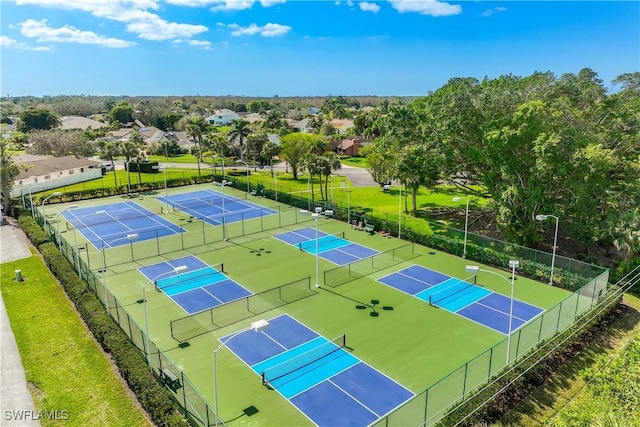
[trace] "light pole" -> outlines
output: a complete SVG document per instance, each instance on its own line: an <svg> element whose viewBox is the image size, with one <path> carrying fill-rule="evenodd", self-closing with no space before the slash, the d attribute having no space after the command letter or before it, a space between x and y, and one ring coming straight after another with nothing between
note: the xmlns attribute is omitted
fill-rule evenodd
<svg viewBox="0 0 640 427"><path fill-rule="evenodd" d="M223 240L226 241L227 239L226 230L225 211L224 190L225 185L227 185L227 181L223 179L221 183L221 189L222 203L221 201L222 209L222 220Z"/></svg>
<svg viewBox="0 0 640 427"><path fill-rule="evenodd" d="M66 211L70 209L74 209L78 207L78 204L73 204L58 212L55 218L54 222L56 222L57 228L58 242L60 245L61 240L60 225L58 221L59 216Z"/></svg>
<svg viewBox="0 0 640 427"><path fill-rule="evenodd" d="M266 330L269 326L269 321L262 319L261 320L255 321L251 323L250 327L241 330L236 332L227 338L218 348L213 351L213 365L214 387L214 396L215 416L216 420L215 423L216 427L220 424L218 422L219 418L218 397L217 374L217 354L222 348L226 346L229 341L241 333L246 332L252 329L257 333Z"/></svg>
<svg viewBox="0 0 640 427"><path fill-rule="evenodd" d="M187 269L188 267L184 265L179 265L181 266L174 267L173 270L162 273L149 282L143 286L143 300L142 298L144 312L145 330L146 339L145 352L146 359L149 366L150 370L152 370L152 366L150 358L150 344L149 331L147 311L146 298L146 288L150 285L156 283L157 280L164 276L168 274L178 274L183 271Z"/></svg>
<svg viewBox="0 0 640 427"><path fill-rule="evenodd" d="M519 260L509 260L509 266L512 270L512 275L510 283L511 287L510 302L509 322L508 331L507 350L506 363L508 367L510 360L510 350L512 334L513 305L514 301L515 270L519 267ZM501 275L495 272L488 270L482 269L478 266L474 265L466 265L466 271L472 273L476 274L480 272L484 272L492 274L508 282L510 281Z"/></svg>
<svg viewBox="0 0 640 427"><path fill-rule="evenodd" d="M401 215L402 211L402 182L400 182L399 187L399 193L398 214L398 237L400 240L401 236L401 227L402 219Z"/></svg>
<svg viewBox="0 0 640 427"><path fill-rule="evenodd" d="M108 300L106 282L106 267L105 248L107 244L114 243L119 240L127 239L131 241L139 236L136 232L122 237L116 238L108 242L103 241L101 249L102 267L102 282L104 293L104 302L107 313L109 313ZM95 213L106 212L104 211L99 211Z"/></svg>
<svg viewBox="0 0 640 427"><path fill-rule="evenodd" d="M30 202L32 202L31 197L31 192L32 188L36 186L39 183L36 176L31 176L27 179L34 179L35 181L29 186L28 191L30 199ZM24 191L21 189L22 206L25 207L25 202Z"/></svg>
<svg viewBox="0 0 640 427"><path fill-rule="evenodd" d="M156 165L157 166L153 166L152 169L157 170L162 170L163 172L164 185L165 195L165 200L168 196L167 182L166 173L166 169L172 166L168 165L166 165L162 167L160 167ZM168 209L168 199L166 202Z"/></svg>
<svg viewBox="0 0 640 427"><path fill-rule="evenodd" d="M222 156L217 155L213 155L213 158L220 158L222 163L222 177L224 181L225 172L224 171L224 157ZM212 175L212 180L215 184L215 177L216 176ZM215 165L213 163L213 159L212 162L212 169Z"/></svg>
<svg viewBox="0 0 640 427"><path fill-rule="evenodd" d="M465 220L464 238L463 253L463 258L466 258L467 248L467 240L468 228L469 206L469 199L468 197L464 197L465 200L466 198ZM451 200L454 202L459 202L462 198L460 197L455 197Z"/></svg>
<svg viewBox="0 0 640 427"><path fill-rule="evenodd" d="M334 178L336 177L335 173L330 175L331 179L331 204L333 208L334 206Z"/></svg>
<svg viewBox="0 0 640 427"><path fill-rule="evenodd" d="M247 193L250 193L250 174L249 165L245 162L241 160L238 160L238 162L244 164L246 168L247 182Z"/></svg>
<svg viewBox="0 0 640 427"><path fill-rule="evenodd" d="M48 223L46 220L45 204L47 200L48 200L52 197L57 196L59 196L63 193L59 192L55 192L45 198L42 202L43 217L44 225L48 232L49 230Z"/></svg>
<svg viewBox="0 0 640 427"><path fill-rule="evenodd" d="M316 211L310 214L315 222L315 287L319 289L319 259L318 248L318 222L320 214L322 211L322 207L316 207ZM307 210L300 210L300 213L306 214L310 212Z"/></svg>
<svg viewBox="0 0 640 427"><path fill-rule="evenodd" d="M553 285L553 277L555 261L557 242L558 228L559 218L554 215L546 215L540 214L535 216L535 219L539 221L544 221L550 218L555 218L555 231L553 247L552 261L550 274L549 285Z"/></svg>

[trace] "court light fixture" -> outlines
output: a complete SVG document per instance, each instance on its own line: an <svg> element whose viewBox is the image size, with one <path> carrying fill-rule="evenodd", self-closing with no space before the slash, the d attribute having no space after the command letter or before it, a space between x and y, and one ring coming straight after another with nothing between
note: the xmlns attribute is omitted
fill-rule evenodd
<svg viewBox="0 0 640 427"><path fill-rule="evenodd" d="M172 270L164 272L160 274L143 286L143 297L142 299L144 312L145 330L146 339L145 352L146 359L148 364L151 371L153 370L150 358L150 347L149 328L147 312L146 297L146 289L150 284L155 284L157 288L157 280L169 274L177 274L188 269L187 265L181 265L173 268Z"/></svg>
<svg viewBox="0 0 640 427"><path fill-rule="evenodd" d="M553 285L553 277L555 262L557 244L558 228L559 218L554 215L539 214L534 217L538 221L545 221L549 218L555 218L555 228L554 241L552 251L552 261L550 273L549 285Z"/></svg>
<svg viewBox="0 0 640 427"><path fill-rule="evenodd" d="M316 207L315 212L311 213L311 217L315 222L315 287L319 289L319 259L318 236L318 221L321 213L323 209L322 207ZM300 210L300 213L304 214L308 214L310 212L307 210Z"/></svg>
<svg viewBox="0 0 640 427"><path fill-rule="evenodd" d="M468 229L469 207L469 198L467 197L455 197L451 200L456 203L462 200L462 198L466 199L465 220L464 236L463 253L463 258L466 258L467 250L467 241Z"/></svg>
<svg viewBox="0 0 640 427"><path fill-rule="evenodd" d="M512 333L513 308L514 300L515 271L519 266L519 260L509 260L508 266L512 271L512 275L510 280L499 274L493 271L483 269L476 265L467 265L465 268L466 272L477 274L480 272L485 272L496 276L510 283L511 288L508 333L507 346L506 365L510 365L510 353Z"/></svg>

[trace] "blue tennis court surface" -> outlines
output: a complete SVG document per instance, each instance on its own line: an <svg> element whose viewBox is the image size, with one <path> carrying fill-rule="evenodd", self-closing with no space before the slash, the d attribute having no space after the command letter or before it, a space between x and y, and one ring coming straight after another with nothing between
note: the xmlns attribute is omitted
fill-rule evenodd
<svg viewBox="0 0 640 427"><path fill-rule="evenodd" d="M344 238L318 231L317 250L319 256L332 262L339 265L345 265L378 254L379 252L349 241ZM303 228L297 230L283 233L273 236L300 249L315 255L316 253L316 230L313 228Z"/></svg>
<svg viewBox="0 0 640 427"><path fill-rule="evenodd" d="M223 273L209 266L194 256L185 257L140 268L138 269L150 281L155 280L157 288L168 296L189 314L194 314L253 294L237 283L230 279ZM188 267L184 272L175 273L174 269L180 266Z"/></svg>
<svg viewBox="0 0 640 427"><path fill-rule="evenodd" d="M491 291L479 286L454 278L424 267L415 265L378 279L378 281L430 303L505 334L509 334L509 328L511 308L511 298ZM521 301L514 299L511 320L511 331L514 331L544 311L539 308Z"/></svg>
<svg viewBox="0 0 640 427"><path fill-rule="evenodd" d="M222 224L223 218L223 212L225 224L275 214L275 210L263 207L247 201L225 194L221 191L207 190L198 191L173 195L166 197L157 197L157 199L174 207L175 210L180 210L192 216L203 220L212 225L217 225ZM223 207L223 196L224 198L224 210Z"/></svg>
<svg viewBox="0 0 640 427"><path fill-rule="evenodd" d="M84 208L79 208L66 210L62 214L65 219L92 244L98 249L114 247L128 244L132 242L147 240L183 232L181 228L137 204L131 201ZM127 239L127 234L139 234L134 240Z"/></svg>
<svg viewBox="0 0 640 427"><path fill-rule="evenodd" d="M366 426L373 423L412 397L412 392L357 358L344 348L318 334L288 315L283 315L270 320L269 328L259 333L252 330L221 338L228 348L254 370L259 376L265 375L270 385L287 399L318 426Z"/></svg>

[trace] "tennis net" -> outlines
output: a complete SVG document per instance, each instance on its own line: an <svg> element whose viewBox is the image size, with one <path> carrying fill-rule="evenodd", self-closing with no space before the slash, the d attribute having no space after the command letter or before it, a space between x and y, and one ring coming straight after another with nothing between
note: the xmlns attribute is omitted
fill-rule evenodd
<svg viewBox="0 0 640 427"><path fill-rule="evenodd" d="M466 295L474 291L478 287L474 285L466 282L461 281L455 283L455 284L437 292L435 292L429 296L429 304L442 306Z"/></svg>
<svg viewBox="0 0 640 427"><path fill-rule="evenodd" d="M220 263L212 266L176 275L162 279L156 281L156 290L166 292L173 288L180 287L190 288L188 285L194 282L202 282L202 286L206 286L210 284L219 282L227 278L224 273L224 263Z"/></svg>
<svg viewBox="0 0 640 427"><path fill-rule="evenodd" d="M101 210L94 213L87 214L71 218L68 219L67 228L69 230L86 228L95 226L147 217L152 217L162 213L162 210L152 211L147 208L143 210L133 209L125 209L110 211Z"/></svg>
<svg viewBox="0 0 640 427"><path fill-rule="evenodd" d="M341 242L346 240L344 231L328 235L318 236L317 246L319 252L323 249L335 247L336 242ZM302 251L310 252L315 252L316 248L316 238L311 239L300 243L298 243L298 248Z"/></svg>
<svg viewBox="0 0 640 427"><path fill-rule="evenodd" d="M273 388L271 384L275 381L327 357L336 352L342 350L346 345L346 336L344 334L334 339L326 342L308 351L283 362L266 369L261 373L263 385Z"/></svg>
<svg viewBox="0 0 640 427"><path fill-rule="evenodd" d="M205 199L197 198L191 199L171 202L171 204L173 211L180 210L184 211L196 209L204 207L210 207L212 206L221 209L222 197L216 197L212 196Z"/></svg>

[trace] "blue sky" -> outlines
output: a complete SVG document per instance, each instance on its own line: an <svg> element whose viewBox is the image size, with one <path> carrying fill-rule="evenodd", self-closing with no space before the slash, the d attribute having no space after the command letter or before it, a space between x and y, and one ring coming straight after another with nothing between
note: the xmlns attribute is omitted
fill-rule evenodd
<svg viewBox="0 0 640 427"><path fill-rule="evenodd" d="M235 95L258 96L366 95L422 95L443 85L452 77L494 78L504 74L528 75L535 71L550 71L556 74L575 73L586 67L593 69L607 83L622 73L640 71L640 2L466 1L404 0L368 1L232 0L0 0L1 25L0 30L1 67L0 88L2 95Z"/></svg>

